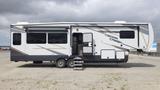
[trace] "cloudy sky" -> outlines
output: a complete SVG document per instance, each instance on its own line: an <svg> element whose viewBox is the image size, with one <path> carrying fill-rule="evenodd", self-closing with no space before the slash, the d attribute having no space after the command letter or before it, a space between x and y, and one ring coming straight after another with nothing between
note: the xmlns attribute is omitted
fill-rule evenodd
<svg viewBox="0 0 160 90"><path fill-rule="evenodd" d="M160 4L159 6L160 1L158 0L0 0L0 45L5 45L9 44L9 25L13 23L20 22L43 22L64 21L109 21L109 22L118 20L123 21L128 21L133 22L131 21L138 22L151 22L155 31L156 39L160 38Z"/></svg>

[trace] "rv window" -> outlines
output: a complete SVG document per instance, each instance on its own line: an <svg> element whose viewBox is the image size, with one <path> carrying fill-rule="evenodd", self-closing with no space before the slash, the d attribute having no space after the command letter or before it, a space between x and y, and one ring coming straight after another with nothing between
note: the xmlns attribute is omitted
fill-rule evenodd
<svg viewBox="0 0 160 90"><path fill-rule="evenodd" d="M133 39L135 36L134 31L120 31L120 38L123 39Z"/></svg>
<svg viewBox="0 0 160 90"><path fill-rule="evenodd" d="M48 43L57 44L62 44L67 43L67 33L48 33Z"/></svg>
<svg viewBox="0 0 160 90"><path fill-rule="evenodd" d="M14 33L13 36L13 45L21 45L21 33Z"/></svg>
<svg viewBox="0 0 160 90"><path fill-rule="evenodd" d="M32 44L42 44L46 43L46 33L27 33L27 43Z"/></svg>

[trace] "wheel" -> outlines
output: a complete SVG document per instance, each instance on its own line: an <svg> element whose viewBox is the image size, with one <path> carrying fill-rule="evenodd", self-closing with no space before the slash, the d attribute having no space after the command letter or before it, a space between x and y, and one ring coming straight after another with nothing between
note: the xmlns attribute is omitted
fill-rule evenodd
<svg viewBox="0 0 160 90"><path fill-rule="evenodd" d="M33 61L34 64L42 64L44 62L42 61Z"/></svg>
<svg viewBox="0 0 160 90"><path fill-rule="evenodd" d="M64 59L58 59L56 62L56 66L59 68L61 68L65 67L66 63Z"/></svg>
<svg viewBox="0 0 160 90"><path fill-rule="evenodd" d="M68 67L73 68L74 66L74 62L71 58L71 60L68 60L67 65Z"/></svg>

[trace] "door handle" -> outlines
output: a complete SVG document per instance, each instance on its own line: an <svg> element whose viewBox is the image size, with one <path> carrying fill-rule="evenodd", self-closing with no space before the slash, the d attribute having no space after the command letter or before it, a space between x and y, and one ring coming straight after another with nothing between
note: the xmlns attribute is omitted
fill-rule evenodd
<svg viewBox="0 0 160 90"><path fill-rule="evenodd" d="M89 42L88 45L88 46L92 46L93 44Z"/></svg>

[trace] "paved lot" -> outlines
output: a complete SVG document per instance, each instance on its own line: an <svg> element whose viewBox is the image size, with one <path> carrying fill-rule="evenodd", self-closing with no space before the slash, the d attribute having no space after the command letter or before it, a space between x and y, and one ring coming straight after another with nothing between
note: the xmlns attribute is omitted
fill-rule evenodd
<svg viewBox="0 0 160 90"><path fill-rule="evenodd" d="M0 52L0 90L160 90L160 57L152 57L142 56L130 55L129 61L127 64L121 65L116 65L112 66L108 65L104 66L90 66L86 67L83 71L76 71L72 69L68 68L60 69L51 64L35 65L30 62L10 62L9 59L9 53L5 51L6 52Z"/></svg>

